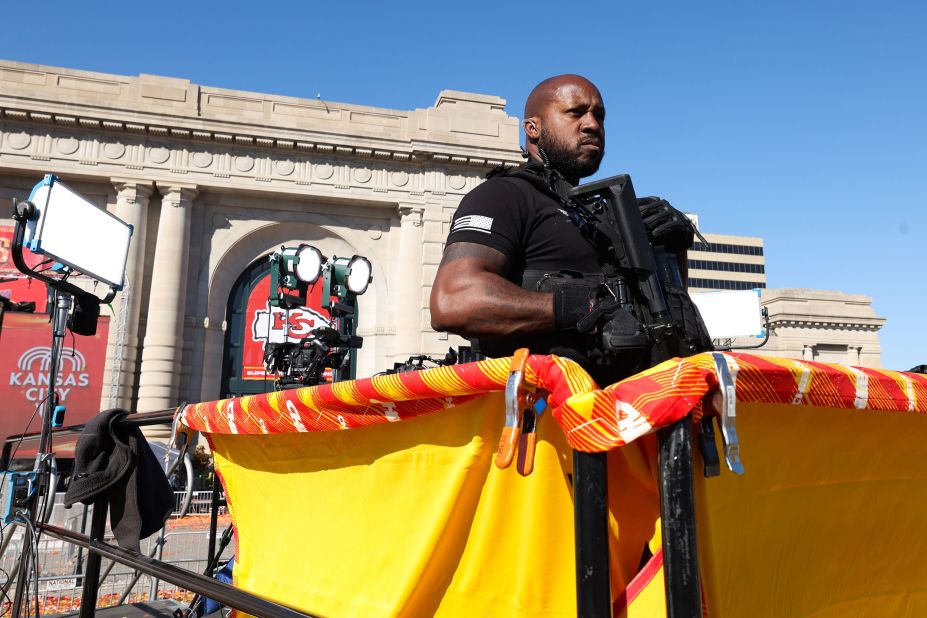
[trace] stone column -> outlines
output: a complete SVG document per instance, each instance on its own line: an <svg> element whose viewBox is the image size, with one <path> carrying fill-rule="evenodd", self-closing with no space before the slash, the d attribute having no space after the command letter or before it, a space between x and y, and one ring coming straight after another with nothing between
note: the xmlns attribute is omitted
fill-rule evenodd
<svg viewBox="0 0 927 618"><path fill-rule="evenodd" d="M862 347L858 346L849 346L848 349L848 364L855 366L862 366L861 355Z"/></svg>
<svg viewBox="0 0 927 618"><path fill-rule="evenodd" d="M398 280L394 288L397 292L394 298L397 319L395 343L393 354L395 360L404 360L412 355L421 353L422 294L423 218L424 208L420 205L399 205L399 210L401 226L398 259Z"/></svg>
<svg viewBox="0 0 927 618"><path fill-rule="evenodd" d="M139 343L138 336L144 266L146 222L149 198L153 191L152 181L113 178L112 182L117 192L117 201L114 214L134 227L126 263L125 283L114 304L116 314L110 324L109 371L105 379L102 404L104 408L121 407L132 410L132 400Z"/></svg>
<svg viewBox="0 0 927 618"><path fill-rule="evenodd" d="M814 353L813 346L809 345L803 345L802 360L810 361L814 361Z"/></svg>
<svg viewBox="0 0 927 618"><path fill-rule="evenodd" d="M187 254L189 246L192 203L197 191L195 186L174 184L162 188L162 203L152 271L146 330L142 359L138 403L138 410L143 412L165 409L177 405L181 373L187 274Z"/></svg>

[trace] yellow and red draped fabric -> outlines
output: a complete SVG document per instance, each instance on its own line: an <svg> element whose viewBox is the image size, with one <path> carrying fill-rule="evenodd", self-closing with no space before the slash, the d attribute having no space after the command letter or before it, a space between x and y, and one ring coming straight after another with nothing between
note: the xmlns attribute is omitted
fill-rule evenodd
<svg viewBox="0 0 927 618"><path fill-rule="evenodd" d="M569 616L576 615L570 449L608 453L611 574L615 616L657 616L665 614L660 544L655 431L691 413L702 415L702 398L718 386L711 354L667 362L602 390L573 362L550 356L531 356L526 367L526 381L547 394L547 408L541 416L534 472L528 476L494 466L493 458L504 421L504 390L509 358L186 406L181 422L207 435L225 488L236 530L235 584L293 607L326 616ZM699 546L706 611L710 616L927 615L927 463L927 376L740 354L724 355L736 380L737 422L746 474L696 480ZM655 556L639 568L645 545Z"/></svg>

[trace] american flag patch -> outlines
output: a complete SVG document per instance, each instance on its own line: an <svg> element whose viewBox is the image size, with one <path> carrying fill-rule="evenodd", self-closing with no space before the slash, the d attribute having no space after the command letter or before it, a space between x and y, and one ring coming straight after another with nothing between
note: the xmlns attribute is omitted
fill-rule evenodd
<svg viewBox="0 0 927 618"><path fill-rule="evenodd" d="M484 233L491 233L493 218L479 215L466 215L457 219L454 223L451 229L451 233L462 231L474 231Z"/></svg>

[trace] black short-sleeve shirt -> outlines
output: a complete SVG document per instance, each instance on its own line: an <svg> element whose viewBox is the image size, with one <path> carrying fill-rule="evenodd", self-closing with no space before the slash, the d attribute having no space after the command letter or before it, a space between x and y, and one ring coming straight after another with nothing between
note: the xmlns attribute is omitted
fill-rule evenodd
<svg viewBox="0 0 927 618"><path fill-rule="evenodd" d="M522 178L492 177L464 197L452 221L447 243L468 242L484 245L499 251L508 258L508 270L503 276L517 285L522 285L522 277L526 271L596 273L601 272L600 256L595 247L556 200ZM558 349L577 345L577 334L552 333L473 340L478 351L490 357L510 356L517 348L526 347L535 353L562 353Z"/></svg>
<svg viewBox="0 0 927 618"><path fill-rule="evenodd" d="M465 196L454 216L447 240L448 245L457 242L470 242L487 246L502 252L509 259L509 271L505 277L519 283L524 270L543 270L553 272L568 270L584 273L598 273L601 269L599 253L557 201L539 190L526 180L512 177L493 177L480 185Z"/></svg>

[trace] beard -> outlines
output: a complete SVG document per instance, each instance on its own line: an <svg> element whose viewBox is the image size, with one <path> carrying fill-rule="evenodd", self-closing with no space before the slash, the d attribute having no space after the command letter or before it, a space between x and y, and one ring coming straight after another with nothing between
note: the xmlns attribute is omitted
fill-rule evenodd
<svg viewBox="0 0 927 618"><path fill-rule="evenodd" d="M573 179L577 180L594 174L598 169L604 154L604 147L596 154L584 159L579 158L583 154L578 148L572 149L566 144L558 139L547 130L541 127L538 143L539 148L546 154L548 162L551 168L556 169L567 179Z"/></svg>

